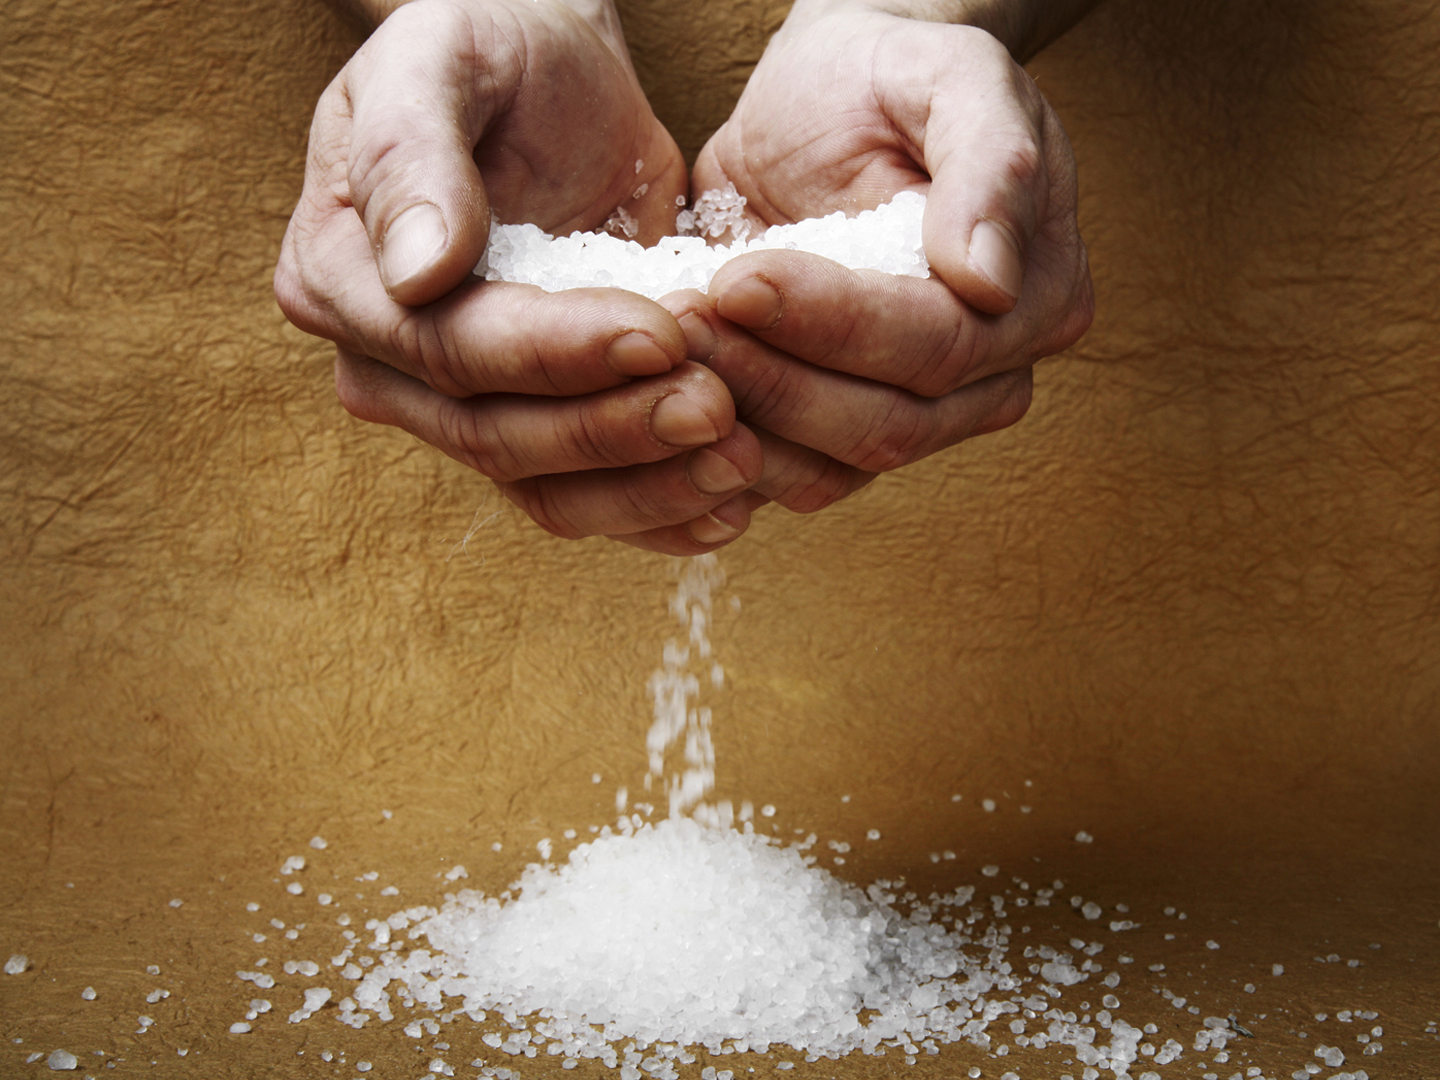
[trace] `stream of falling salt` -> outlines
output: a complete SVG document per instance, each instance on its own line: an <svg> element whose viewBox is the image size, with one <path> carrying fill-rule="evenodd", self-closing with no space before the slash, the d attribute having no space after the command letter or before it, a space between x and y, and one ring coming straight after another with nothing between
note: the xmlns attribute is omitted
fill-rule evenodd
<svg viewBox="0 0 1440 1080"><path fill-rule="evenodd" d="M712 805L706 801L715 784L715 757L711 733L712 709L698 704L703 679L717 689L724 684L724 669L714 658L709 634L715 594L726 579L714 553L677 561L677 581L669 607L681 634L664 642L661 668L651 675L647 686L653 702L653 721L647 736L648 770L644 786L649 792L657 780L662 784L670 818L690 816L705 824L731 826L734 814L728 800ZM678 747L680 761L671 763L667 774L667 760Z"/></svg>

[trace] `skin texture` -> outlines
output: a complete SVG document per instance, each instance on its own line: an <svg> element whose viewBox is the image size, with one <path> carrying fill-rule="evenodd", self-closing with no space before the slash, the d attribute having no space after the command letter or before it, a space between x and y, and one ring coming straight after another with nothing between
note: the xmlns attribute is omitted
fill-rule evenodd
<svg viewBox="0 0 1440 1080"><path fill-rule="evenodd" d="M1094 310L1083 245L1074 224L1076 184L1070 148L1053 114L998 38L983 29L928 23L973 20L1014 36L1017 49L1056 31L1029 4L929 5L903 15L855 4L800 4L775 39L732 116L699 157L691 192L736 184L757 226L877 205L902 189L929 191L925 239L936 277L926 283L848 271L819 258L778 253L744 260L720 273L707 294L673 294L661 306L615 289L549 294L469 277L485 246L490 214L559 232L600 227L618 206L637 217L641 242L672 232L675 197L687 183L678 150L648 109L611 5L435 0L399 3L345 4L350 16L379 27L323 96L315 116L305 191L287 234L275 283L280 306L299 327L337 342L336 387L343 406L360 419L399 426L487 476L547 531L570 538L601 533L656 550L691 555L730 542L748 527L751 511L771 499L802 513L824 508L883 473L970 437L1013 425L1029 407L1033 362L1076 341Z"/></svg>
<svg viewBox="0 0 1440 1080"><path fill-rule="evenodd" d="M730 397L715 375L685 359L683 334L660 306L620 290L576 290L552 297L533 287L483 283L469 275L485 248L490 218L531 221L559 233L600 228L618 205L630 208L646 241L673 231L675 199L684 189L685 171L678 149L651 113L612 22L592 23L560 3L472 3L426 0L398 8L373 34L322 96L312 127L305 191L288 229L275 279L280 306L297 326L337 343L335 378L340 402L360 419L400 426L489 477L536 521L557 536L622 533L631 543L689 554L737 534L749 520L743 503L726 504L760 474L760 445L735 419Z"/></svg>
<svg viewBox="0 0 1440 1080"><path fill-rule="evenodd" d="M690 351L723 377L743 419L761 434L767 470L755 490L795 510L814 511L846 496L874 477L970 437L1004 428L1022 418L1030 402L1034 362L1074 344L1089 326L1094 307L1086 253L1075 223L1077 188L1073 155L1059 122L1031 80L992 34L967 26L939 26L859 6L800 5L768 47L733 114L701 152L691 181L696 192L735 184L754 228L875 206L902 189L928 194L923 237L933 276L924 282L850 270L802 253L758 253L735 260L718 272L705 297L691 296L677 310L690 314Z"/></svg>

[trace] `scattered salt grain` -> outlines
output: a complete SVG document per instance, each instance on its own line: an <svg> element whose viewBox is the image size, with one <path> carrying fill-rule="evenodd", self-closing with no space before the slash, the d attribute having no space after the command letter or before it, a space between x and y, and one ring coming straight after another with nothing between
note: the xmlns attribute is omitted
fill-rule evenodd
<svg viewBox="0 0 1440 1080"><path fill-rule="evenodd" d="M1272 976L1278 977L1284 974L1284 966L1278 963L1272 965Z"/></svg>
<svg viewBox="0 0 1440 1080"><path fill-rule="evenodd" d="M1075 840L1077 843L1088 844L1093 843L1094 837L1086 831L1082 830L1075 835Z"/></svg>
<svg viewBox="0 0 1440 1080"><path fill-rule="evenodd" d="M245 906L245 910L248 912L258 912L260 908L260 904L253 902L248 902Z"/></svg>
<svg viewBox="0 0 1440 1080"><path fill-rule="evenodd" d="M251 1032L252 1028L250 1023L246 1022L237 1022L231 1024L229 1029L230 1033L237 1034L242 1034Z"/></svg>
<svg viewBox="0 0 1440 1080"><path fill-rule="evenodd" d="M986 798L982 800L982 807L985 812L993 812L996 808L996 801L990 798Z"/></svg>
<svg viewBox="0 0 1440 1080"><path fill-rule="evenodd" d="M282 865L280 872L282 876L287 875L304 869L306 865L305 856L289 856Z"/></svg>
<svg viewBox="0 0 1440 1080"><path fill-rule="evenodd" d="M389 897L399 895L399 888L393 885L382 888L380 892L380 895Z"/></svg>
<svg viewBox="0 0 1440 1080"><path fill-rule="evenodd" d="M27 956L23 954L13 954L5 963L3 969L6 974L15 975L20 974L27 970L29 964L29 960Z"/></svg>
<svg viewBox="0 0 1440 1080"><path fill-rule="evenodd" d="M97 993L93 986L87 986L82 990L80 995L83 1000L90 1001L96 1000L97 996Z"/></svg>
<svg viewBox="0 0 1440 1080"><path fill-rule="evenodd" d="M160 966L152 964L153 965L147 965L146 970L146 974L153 976L157 976L161 974Z"/></svg>
<svg viewBox="0 0 1440 1080"><path fill-rule="evenodd" d="M173 898L168 903L169 907L177 909L183 905L183 900L178 898Z"/></svg>
<svg viewBox="0 0 1440 1080"><path fill-rule="evenodd" d="M317 835L311 838L309 845L312 849L323 850L328 847L328 842L322 837Z"/></svg>
<svg viewBox="0 0 1440 1080"><path fill-rule="evenodd" d="M873 841L881 839L881 834L880 830L872 828L866 831L866 840Z"/></svg>
<svg viewBox="0 0 1440 1080"><path fill-rule="evenodd" d="M303 893L303 885L298 882L291 882L286 887L286 891L292 895L299 895Z"/></svg>
<svg viewBox="0 0 1440 1080"><path fill-rule="evenodd" d="M78 1061L74 1054L62 1049L57 1049L50 1054L47 1060L47 1067L52 1071L68 1071L75 1070L78 1066Z"/></svg>

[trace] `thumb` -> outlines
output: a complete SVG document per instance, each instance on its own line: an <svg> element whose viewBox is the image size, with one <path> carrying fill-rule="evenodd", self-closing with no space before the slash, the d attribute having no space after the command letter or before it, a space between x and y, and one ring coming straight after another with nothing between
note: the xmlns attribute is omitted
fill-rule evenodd
<svg viewBox="0 0 1440 1080"><path fill-rule="evenodd" d="M461 282L482 257L489 237L490 207L472 151L492 113L494 99L475 92L470 60L475 55L475 32L466 13L448 4L403 5L388 18L357 54L346 86L353 106L348 171L350 197L365 226L385 289L399 303L416 306L439 298ZM492 70L486 83L492 90L505 84Z"/></svg>
<svg viewBox="0 0 1440 1080"><path fill-rule="evenodd" d="M924 247L933 269L960 298L979 310L999 315L1014 309L1024 289L1029 249L1040 222L1045 219L1053 179L1047 167L1047 107L1030 79L996 43L1002 55L992 58L994 83L987 94L975 95L973 85L956 87L966 92L956 94L942 84L933 97L924 134L925 165L932 178L923 225Z"/></svg>

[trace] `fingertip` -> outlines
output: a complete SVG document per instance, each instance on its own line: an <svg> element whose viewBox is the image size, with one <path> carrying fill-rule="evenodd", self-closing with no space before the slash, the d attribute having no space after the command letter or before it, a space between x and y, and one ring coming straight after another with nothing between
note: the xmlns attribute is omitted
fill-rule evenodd
<svg viewBox="0 0 1440 1080"><path fill-rule="evenodd" d="M444 214L434 203L422 202L406 208L391 221L380 240L379 265L382 280L388 293L399 302L406 303L405 297L415 293L423 287L432 270L441 260L447 250L450 234Z"/></svg>
<svg viewBox="0 0 1440 1080"><path fill-rule="evenodd" d="M716 309L723 318L751 330L767 330L773 328L783 316L784 304L782 295L772 283L757 275L742 278L721 286L715 298Z"/></svg>
<svg viewBox="0 0 1440 1080"><path fill-rule="evenodd" d="M990 283L999 295L995 297L983 298L975 305L993 314L1001 314L1013 309L1020 296L1023 285L1024 264L1020 246L1013 232L1002 223L983 217L973 227L968 248L967 259L971 268Z"/></svg>
<svg viewBox="0 0 1440 1080"><path fill-rule="evenodd" d="M751 511L748 499L743 495L732 499L712 509L709 513L688 523L687 530L695 541L709 548L722 546L735 540L748 529L751 519Z"/></svg>
<svg viewBox="0 0 1440 1080"><path fill-rule="evenodd" d="M648 334L640 331L628 331L613 339L606 350L605 356L608 366L619 375L632 378L664 374L674 368L681 360L671 356L661 344Z"/></svg>

